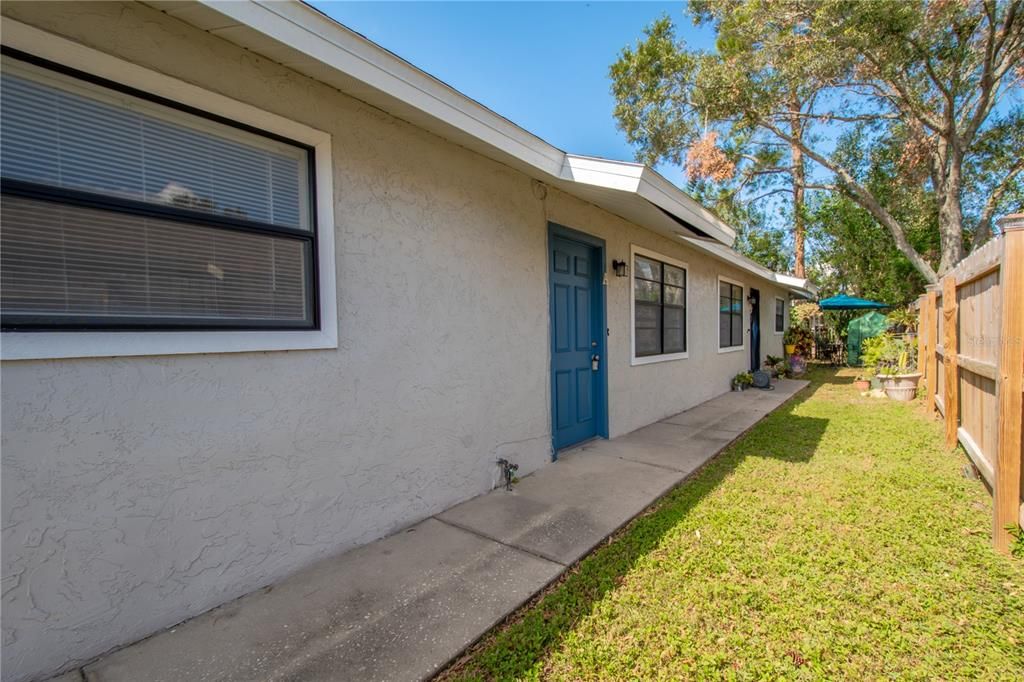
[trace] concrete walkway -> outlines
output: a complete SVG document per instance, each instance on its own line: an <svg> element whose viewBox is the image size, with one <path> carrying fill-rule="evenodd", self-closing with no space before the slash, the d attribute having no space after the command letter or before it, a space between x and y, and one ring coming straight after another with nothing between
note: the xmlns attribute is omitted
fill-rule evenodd
<svg viewBox="0 0 1024 682"><path fill-rule="evenodd" d="M547 585L580 558L804 386L806 381L777 381L775 390L728 393L694 408L611 441L598 440L561 455L558 461L521 480L511 493L499 489L456 506L395 535L316 564L279 583L212 610L192 620L102 658L83 669L87 680L101 682L236 680L414 680L430 677L498 622Z"/></svg>

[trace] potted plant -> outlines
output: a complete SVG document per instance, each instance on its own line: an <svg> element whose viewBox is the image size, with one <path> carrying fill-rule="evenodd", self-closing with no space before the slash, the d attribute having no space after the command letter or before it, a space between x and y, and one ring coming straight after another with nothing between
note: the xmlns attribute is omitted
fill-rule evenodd
<svg viewBox="0 0 1024 682"><path fill-rule="evenodd" d="M772 378L777 378L785 376L787 368L785 358L771 355L767 355L764 365L764 370L770 374Z"/></svg>
<svg viewBox="0 0 1024 682"><path fill-rule="evenodd" d="M863 374L858 374L854 381L854 386L857 391L862 392L868 391L870 388L870 378Z"/></svg>
<svg viewBox="0 0 1024 682"><path fill-rule="evenodd" d="M798 355L804 357L809 357L812 350L814 341L812 333L804 327L799 325L795 326L790 326L786 331L783 338L786 355Z"/></svg>
<svg viewBox="0 0 1024 682"><path fill-rule="evenodd" d="M916 343L897 338L888 333L882 334L876 367L876 373L880 379L886 394L890 399L901 401L911 401L916 396L917 386L921 376L917 369Z"/></svg>
<svg viewBox="0 0 1024 682"><path fill-rule="evenodd" d="M748 372L740 372L732 379L732 391L741 391L753 384L753 376Z"/></svg>
<svg viewBox="0 0 1024 682"><path fill-rule="evenodd" d="M796 331L797 327L791 326L786 331L783 338L784 346L784 350L787 355L793 355L796 351Z"/></svg>

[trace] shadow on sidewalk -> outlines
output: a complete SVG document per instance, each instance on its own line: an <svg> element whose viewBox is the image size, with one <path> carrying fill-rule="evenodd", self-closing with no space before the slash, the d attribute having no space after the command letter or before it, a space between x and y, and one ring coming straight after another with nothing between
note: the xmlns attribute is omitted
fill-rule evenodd
<svg viewBox="0 0 1024 682"><path fill-rule="evenodd" d="M435 680L519 678L527 675L548 652L554 650L581 619L591 612L592 606L620 584L622 579L640 559L657 547L664 536L680 523L703 498L712 492L748 457L770 458L793 463L806 463L812 459L829 420L797 415L793 412L816 393L823 385L852 382L852 377L837 377L835 368L818 367L805 376L812 382L782 406L767 416L722 452L685 479L570 569L550 587L511 615L436 676ZM786 423L785 438L774 437L771 432L781 421Z"/></svg>

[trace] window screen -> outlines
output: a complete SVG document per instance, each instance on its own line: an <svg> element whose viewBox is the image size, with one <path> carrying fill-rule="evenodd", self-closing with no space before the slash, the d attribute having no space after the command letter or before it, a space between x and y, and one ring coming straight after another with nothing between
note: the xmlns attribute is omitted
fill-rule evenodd
<svg viewBox="0 0 1024 682"><path fill-rule="evenodd" d="M785 301L782 299L776 299L775 320L775 331L780 333L784 331L785 309Z"/></svg>
<svg viewBox="0 0 1024 682"><path fill-rule="evenodd" d="M720 348L738 347L743 345L743 291L742 287L728 282L720 281L719 334L719 340Z"/></svg>
<svg viewBox="0 0 1024 682"><path fill-rule="evenodd" d="M638 255L634 259L634 345L636 357L686 352L686 269Z"/></svg>
<svg viewBox="0 0 1024 682"><path fill-rule="evenodd" d="M0 121L3 228L0 232L1 308L4 328L106 329L217 328L295 329L315 327L315 234L310 205L311 149L168 106L134 94L6 57L0 81Z"/></svg>

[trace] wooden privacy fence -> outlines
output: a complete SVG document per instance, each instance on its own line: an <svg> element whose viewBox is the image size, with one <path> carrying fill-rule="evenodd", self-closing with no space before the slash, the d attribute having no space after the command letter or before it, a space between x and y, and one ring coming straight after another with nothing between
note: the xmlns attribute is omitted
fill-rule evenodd
<svg viewBox="0 0 1024 682"><path fill-rule="evenodd" d="M997 550L1007 552L1012 541L1007 525L1024 525L1024 469L1022 465L1024 408L1024 214L1014 214L1000 221L1002 235L971 254L919 299L919 337L921 365L928 409L938 409L946 423L946 443L951 447L959 441L984 478L995 497L991 538Z"/></svg>
<svg viewBox="0 0 1024 682"><path fill-rule="evenodd" d="M959 441L992 491L994 497L993 540L996 549L1007 552L1012 539L1005 527L1012 525L1024 526L1024 480L1022 423L1024 419L1024 214L1014 214L1001 220L1002 234L971 254L919 299L919 355L928 409L938 409L945 419L947 445L952 447Z"/></svg>

